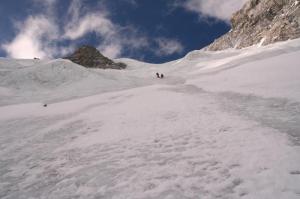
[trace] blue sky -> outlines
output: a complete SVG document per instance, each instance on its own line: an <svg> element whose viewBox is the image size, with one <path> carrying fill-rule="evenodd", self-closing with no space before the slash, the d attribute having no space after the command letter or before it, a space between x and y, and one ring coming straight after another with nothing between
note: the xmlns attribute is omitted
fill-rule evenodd
<svg viewBox="0 0 300 199"><path fill-rule="evenodd" d="M154 63L160 63L180 58L190 51L203 48L217 38L230 30L229 20L231 15L240 8L246 0L21 0L2 0L0 4L0 56L16 58L56 58L63 57L71 53L80 45L87 44L95 46L105 55L111 58L127 57Z"/></svg>

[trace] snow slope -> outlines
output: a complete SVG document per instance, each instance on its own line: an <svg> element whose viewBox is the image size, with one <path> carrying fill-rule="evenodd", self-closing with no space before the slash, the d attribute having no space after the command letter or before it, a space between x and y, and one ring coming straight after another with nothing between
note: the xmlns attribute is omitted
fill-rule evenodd
<svg viewBox="0 0 300 199"><path fill-rule="evenodd" d="M215 198L281 198L296 199L300 198L300 72L298 61L300 53L300 40L294 40L265 47L253 47L241 50L230 50L218 52L195 51L180 60L158 65L144 63L128 59L117 60L129 64L128 69L121 71L87 69L64 60L38 61L0 59L0 198L10 199L21 198L200 198L208 199ZM155 79L155 72L165 73L166 79ZM47 101L48 107L42 107Z"/></svg>

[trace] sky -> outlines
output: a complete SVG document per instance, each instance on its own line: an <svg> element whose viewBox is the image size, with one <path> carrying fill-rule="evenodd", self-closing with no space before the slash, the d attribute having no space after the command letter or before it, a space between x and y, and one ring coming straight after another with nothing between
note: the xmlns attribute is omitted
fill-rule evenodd
<svg viewBox="0 0 300 199"><path fill-rule="evenodd" d="M110 58L116 58L125 57L153 63L162 63L180 58L192 50L199 50L230 30L230 16L242 7L246 0L21 0L1 0L0 5L0 57L21 58L35 58L48 59L65 57L70 54L81 45L91 45L97 48L101 53Z"/></svg>

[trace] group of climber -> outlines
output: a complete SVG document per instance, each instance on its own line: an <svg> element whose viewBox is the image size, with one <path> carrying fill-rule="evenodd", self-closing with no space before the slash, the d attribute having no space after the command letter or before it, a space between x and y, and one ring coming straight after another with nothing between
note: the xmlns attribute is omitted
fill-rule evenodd
<svg viewBox="0 0 300 199"><path fill-rule="evenodd" d="M156 73L157 78L163 79L164 77L164 75L162 74Z"/></svg>

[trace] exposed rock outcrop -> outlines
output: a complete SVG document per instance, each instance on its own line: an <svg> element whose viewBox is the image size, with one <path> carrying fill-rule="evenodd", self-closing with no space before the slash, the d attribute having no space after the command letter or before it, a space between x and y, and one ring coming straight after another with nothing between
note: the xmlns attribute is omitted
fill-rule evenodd
<svg viewBox="0 0 300 199"><path fill-rule="evenodd" d="M290 39L294 39L300 37L300 0L249 0L242 9L234 14L231 20L232 30L205 48L212 51L223 50L229 48L236 48L238 49L255 45L266 45L280 41L284 41Z"/></svg>
<svg viewBox="0 0 300 199"><path fill-rule="evenodd" d="M79 48L73 53L73 54L65 58L70 60L75 63L89 68L96 68L109 69L107 68L114 69L122 69L126 68L126 64L122 63L116 63L104 56L95 48L91 46L83 46Z"/></svg>

